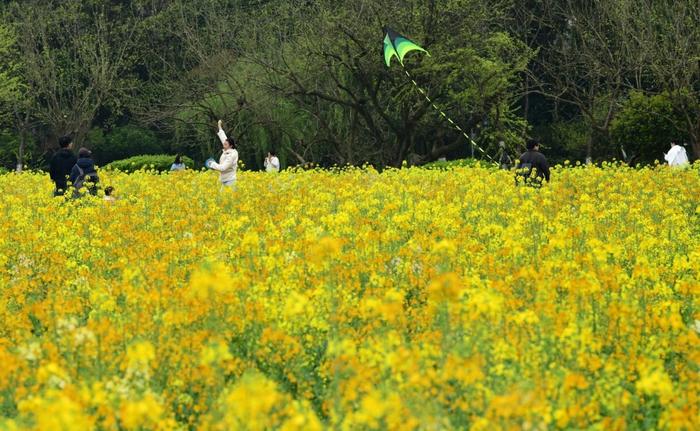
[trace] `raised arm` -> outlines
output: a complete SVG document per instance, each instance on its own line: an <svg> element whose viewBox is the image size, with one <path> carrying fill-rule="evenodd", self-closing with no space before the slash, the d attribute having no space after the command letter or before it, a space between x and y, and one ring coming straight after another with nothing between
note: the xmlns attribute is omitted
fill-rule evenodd
<svg viewBox="0 0 700 431"><path fill-rule="evenodd" d="M217 135L219 138L222 144L228 139L227 136L222 128L222 120L218 120L217 126L218 124L218 130Z"/></svg>

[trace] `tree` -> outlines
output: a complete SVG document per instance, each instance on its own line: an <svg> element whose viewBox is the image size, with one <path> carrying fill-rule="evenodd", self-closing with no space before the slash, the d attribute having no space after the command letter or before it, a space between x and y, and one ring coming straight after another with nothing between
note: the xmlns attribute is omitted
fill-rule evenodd
<svg viewBox="0 0 700 431"><path fill-rule="evenodd" d="M23 170L25 163L25 157L29 140L29 130L32 120L31 113L29 109L30 99L27 86L22 77L22 58L19 51L17 29L9 22L0 23L0 125L14 130L18 136L16 141L11 144L11 150L16 160L16 171ZM6 18L4 11L0 11L0 15Z"/></svg>
<svg viewBox="0 0 700 431"><path fill-rule="evenodd" d="M671 123L691 144L696 158L700 149L700 49L699 10L692 0L601 0L594 2L567 0L454 0L447 2L411 0L382 4L366 0L352 2L291 0L241 1L221 0L65 0L2 2L3 22L0 27L0 121L10 127L20 166L33 141L49 148L59 135L69 133L80 146L92 128L109 137L113 130L149 129L159 139L171 139L171 149L202 159L220 148L212 130L219 117L240 144L242 160L257 168L268 149L275 149L291 163L400 165L405 160L418 165L439 158L469 156L470 144L435 112L396 64L388 70L381 60L381 28L388 24L423 45L433 56L410 53L405 64L418 84L426 89L434 103L494 154L497 141L505 140L513 150L530 133L532 123L556 141L551 155L604 158L622 155L613 144L623 142L610 132L618 113L629 121L632 103L629 91L642 91L645 97L663 96L684 119Z"/></svg>
<svg viewBox="0 0 700 431"><path fill-rule="evenodd" d="M8 107L20 97L21 83L19 75L19 64L16 49L17 36L13 28L7 23L0 23L0 58L1 62L0 71L0 103L3 108L0 112L1 120L6 120L5 116L9 115L11 111Z"/></svg>
<svg viewBox="0 0 700 431"><path fill-rule="evenodd" d="M30 0L21 4L13 3L10 8L11 17L17 28L18 45L22 55L22 75L26 81L30 98L33 102L31 109L45 126L51 144L60 135L71 134L77 144L81 143L99 109L130 84L125 72L128 66L128 55L133 33L133 22L128 20L115 22L110 19L114 13L120 11L119 6L103 2L85 2L73 0L59 2Z"/></svg>
<svg viewBox="0 0 700 431"><path fill-rule="evenodd" d="M267 73L258 79L262 87L281 98L289 99L316 120L318 128L314 138L326 143L329 160L338 163L360 163L364 161L396 165L408 158L420 164L457 150L468 148L467 141L432 113L432 108L415 90L400 69L386 69L381 60L381 29L384 24L400 23L402 31L413 29L409 34L431 51L432 57L410 57L410 65L418 82L428 90L435 102L468 130L486 124L506 137L513 126L512 104L517 100L517 70L527 63L530 52L498 27L509 2L484 2L460 1L443 4L435 2L411 2L377 7L374 2L362 1L339 5L334 1L286 2L288 9L279 10L282 18L273 16L260 33L267 39L260 45L274 47L274 51L258 49L244 52L247 58L263 67ZM441 138L436 138L436 129L443 133Z"/></svg>
<svg viewBox="0 0 700 431"><path fill-rule="evenodd" d="M585 121L589 128L585 152L586 159L592 159L595 141L606 142L609 138L609 129L620 101L628 89L638 85L636 71L644 60L634 55L628 40L627 25L637 8L636 4L628 0L604 0L593 2L567 1L549 2L542 11L540 26L548 29L550 36L543 41L536 61L531 68L530 78L537 83L540 93L554 100L556 110L561 104L572 106ZM602 156L615 155L606 153Z"/></svg>
<svg viewBox="0 0 700 431"><path fill-rule="evenodd" d="M174 138L174 148L200 159L211 155L219 146L213 133L216 120L223 119L233 135L239 137L243 123L241 117L247 96L246 90L241 86L241 82L253 76L255 72L242 68L235 48L240 41L239 33L250 33L256 26L255 21L246 21L240 13L247 6L243 3L220 0L173 0L158 8L152 8L144 12L148 16L137 29L136 36L139 45L147 44L158 48L138 51L138 62L141 66L140 74L145 78L139 90L129 101L129 106L136 119L171 134ZM247 22L245 28L231 25L232 22Z"/></svg>
<svg viewBox="0 0 700 431"><path fill-rule="evenodd" d="M626 150L630 158L634 157L635 161L651 163L655 160L662 159L663 152L668 152L670 141L675 141L680 143L687 142L688 136L684 127L685 117L684 113L677 111L671 99L667 93L663 93L649 96L641 91L632 91L611 125L611 136L616 143Z"/></svg>
<svg viewBox="0 0 700 431"><path fill-rule="evenodd" d="M682 113L683 119L682 126L690 141L695 158L700 158L700 26L700 6L695 0L667 0L661 1L643 0L638 2L636 11L629 23L630 33L630 40L634 45L634 49L643 54L647 61L647 65L644 69L644 77L647 84L644 89L651 94L662 94L670 100L676 112Z"/></svg>

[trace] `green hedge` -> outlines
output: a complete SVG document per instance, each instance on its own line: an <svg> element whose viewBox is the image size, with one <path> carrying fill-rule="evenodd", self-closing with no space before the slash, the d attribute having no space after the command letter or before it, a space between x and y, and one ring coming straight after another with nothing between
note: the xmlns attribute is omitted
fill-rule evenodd
<svg viewBox="0 0 700 431"><path fill-rule="evenodd" d="M461 159L446 161L439 161L431 162L421 166L421 168L428 169L447 170L452 169L458 167L473 167L479 164L483 167L488 167L492 164L487 161L483 161L470 158L465 159Z"/></svg>
<svg viewBox="0 0 700 431"><path fill-rule="evenodd" d="M675 141L681 144L691 139L684 130L684 112L678 110L668 93L664 93L653 95L647 95L641 92L632 91L611 123L610 128L610 135L617 146L623 145L629 157L635 156L639 162L652 164L655 160L663 161L663 154L669 151L671 141Z"/></svg>
<svg viewBox="0 0 700 431"><path fill-rule="evenodd" d="M105 169L117 170L130 173L140 170L154 170L160 172L169 171L176 157L172 155L141 155L114 161L105 166ZM194 166L194 162L189 158L185 156L181 156L183 162L188 168L192 169Z"/></svg>

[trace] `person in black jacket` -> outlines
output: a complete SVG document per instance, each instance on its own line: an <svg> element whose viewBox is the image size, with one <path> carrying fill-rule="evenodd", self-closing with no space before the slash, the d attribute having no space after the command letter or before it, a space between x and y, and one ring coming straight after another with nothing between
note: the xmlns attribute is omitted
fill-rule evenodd
<svg viewBox="0 0 700 431"><path fill-rule="evenodd" d="M550 182L550 170L545 156L539 152L539 143L535 140L528 140L526 145L527 151L520 156L518 167L516 171L516 184L524 184L536 187L540 187L543 180Z"/></svg>
<svg viewBox="0 0 700 431"><path fill-rule="evenodd" d="M54 196L62 196L65 192L67 188L67 179L77 161L77 158L71 149L72 145L72 139L68 136L59 137L59 151L55 153L50 162L50 177L55 184Z"/></svg>
<svg viewBox="0 0 700 431"><path fill-rule="evenodd" d="M91 195L96 195L97 191L97 185L99 179L94 162L91 157L91 152L86 148L81 148L78 155L78 159L71 171L69 179L73 185L74 191L74 197L79 197L81 188L86 187L88 191Z"/></svg>

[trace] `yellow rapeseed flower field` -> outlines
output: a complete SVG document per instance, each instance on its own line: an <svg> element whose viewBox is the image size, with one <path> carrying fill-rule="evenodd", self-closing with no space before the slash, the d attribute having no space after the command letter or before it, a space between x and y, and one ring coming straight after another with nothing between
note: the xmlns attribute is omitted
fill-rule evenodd
<svg viewBox="0 0 700 431"><path fill-rule="evenodd" d="M0 176L0 429L247 430L391 430L700 429L700 166L678 171L661 166L637 170L609 165L601 167L558 167L551 183L540 190L514 187L512 173L477 167L442 171L416 169L285 172L276 175L242 172L236 190L220 190L215 173L195 172L171 174L102 172L102 184L115 186L116 201L52 199L50 179L38 172Z"/></svg>

